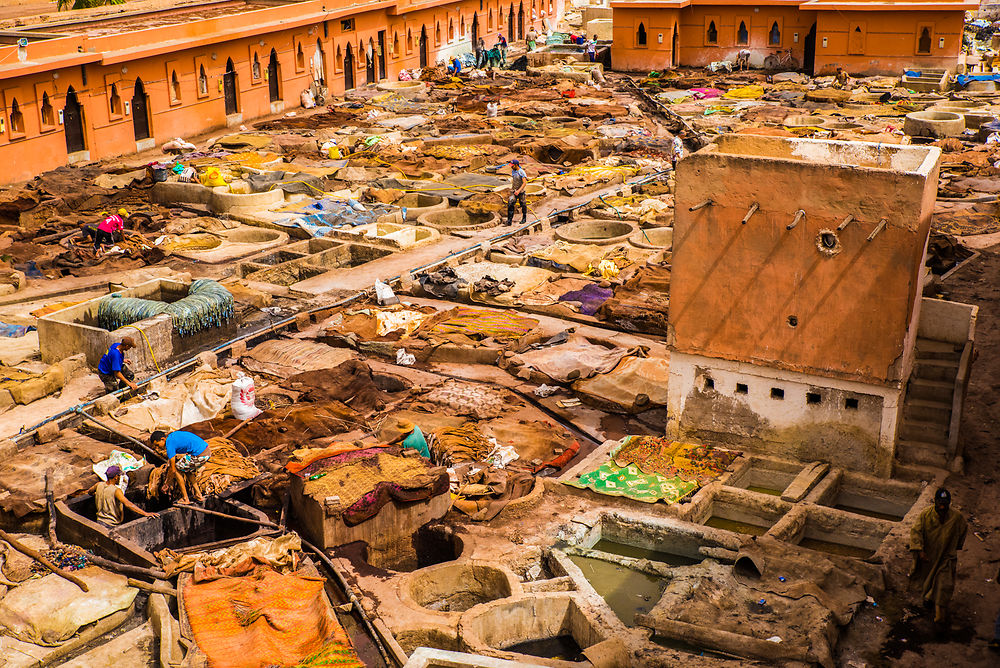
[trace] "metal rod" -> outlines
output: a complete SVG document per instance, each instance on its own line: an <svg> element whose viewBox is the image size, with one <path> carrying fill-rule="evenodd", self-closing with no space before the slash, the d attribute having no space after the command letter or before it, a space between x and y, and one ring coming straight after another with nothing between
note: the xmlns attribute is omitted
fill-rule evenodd
<svg viewBox="0 0 1000 668"><path fill-rule="evenodd" d="M750 207L747 213L742 220L741 223L745 225L750 219L759 209L759 204L755 201Z"/></svg>
<svg viewBox="0 0 1000 668"><path fill-rule="evenodd" d="M793 220L790 224L786 226L786 230L790 230L794 229L805 216L805 211L800 209L796 213Z"/></svg>
<svg viewBox="0 0 1000 668"><path fill-rule="evenodd" d="M693 212L711 205L714 204L713 199L708 199L693 206L689 207L689 212Z"/></svg>
<svg viewBox="0 0 1000 668"><path fill-rule="evenodd" d="M282 528L272 522L259 520L210 510L191 504L178 504L177 507L198 512L209 515L257 525L275 529Z"/></svg>
<svg viewBox="0 0 1000 668"><path fill-rule="evenodd" d="M93 423L108 431L121 437L134 444L148 454L160 461L166 462L165 457L142 442L123 433L109 426L93 417L85 412L81 408L77 407L74 412L78 414L84 419Z"/></svg>
<svg viewBox="0 0 1000 668"><path fill-rule="evenodd" d="M854 215L849 215L844 218L842 222L836 227L837 231L841 231L845 229L849 224L855 220Z"/></svg>
<svg viewBox="0 0 1000 668"><path fill-rule="evenodd" d="M888 221L887 218L882 218L879 223L869 236L867 237L867 241L870 242L881 232L883 231L886 226Z"/></svg>

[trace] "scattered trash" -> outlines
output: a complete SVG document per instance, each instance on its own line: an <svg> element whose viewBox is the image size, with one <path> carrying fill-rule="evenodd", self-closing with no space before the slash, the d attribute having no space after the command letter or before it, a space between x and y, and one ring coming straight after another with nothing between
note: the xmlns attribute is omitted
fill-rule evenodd
<svg viewBox="0 0 1000 668"><path fill-rule="evenodd" d="M399 300L389 285L378 279L375 280L374 287L378 303L383 306L398 304Z"/></svg>
<svg viewBox="0 0 1000 668"><path fill-rule="evenodd" d="M770 642L774 643L778 643L782 642L782 638L779 636L775 635L768 638L767 641Z"/></svg>
<svg viewBox="0 0 1000 668"><path fill-rule="evenodd" d="M401 348L397 350L396 357L396 364L404 366L410 366L415 364L416 360L415 356L406 352L406 350Z"/></svg>
<svg viewBox="0 0 1000 668"><path fill-rule="evenodd" d="M560 388L546 385L547 384L542 384L533 391L536 396L543 397L547 397L559 391Z"/></svg>

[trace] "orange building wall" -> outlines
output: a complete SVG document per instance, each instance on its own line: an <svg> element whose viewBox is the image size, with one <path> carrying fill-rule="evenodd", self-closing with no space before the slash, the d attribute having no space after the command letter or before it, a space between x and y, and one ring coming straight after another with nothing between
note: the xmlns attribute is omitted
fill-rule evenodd
<svg viewBox="0 0 1000 668"><path fill-rule="evenodd" d="M613 29L612 62L613 69L625 71L645 71L669 69L675 65L672 46L675 27L679 32L680 10L674 9L624 9L614 8L613 13ZM647 33L647 42L645 46L637 45L637 33L641 23ZM662 44L658 39L659 34L663 35Z"/></svg>
<svg viewBox="0 0 1000 668"><path fill-rule="evenodd" d="M749 49L751 53L751 64L758 67L762 65L765 58L775 52L791 47L795 58L802 64L805 38L815 20L815 12L803 12L793 6L732 6L713 5L709 6L693 6L681 10L680 57L681 63L688 66L706 66L715 61L729 60L734 62L740 49ZM741 21L746 21L749 33L749 45L737 45L737 31ZM781 34L779 45L768 45L768 34L774 21L778 23ZM717 45L708 44L706 33L709 22L715 20L718 33Z"/></svg>
<svg viewBox="0 0 1000 668"><path fill-rule="evenodd" d="M840 67L853 74L902 73L903 69L927 67L950 69L954 71L961 48L964 19L962 12L930 12L926 11L886 12L844 12L819 12L815 70L816 74L830 74ZM917 41L920 29L924 24L931 27L931 52L927 55L917 54ZM856 53L859 40L850 43L849 35L856 27L861 27L863 53ZM827 46L823 46L822 37L827 37ZM943 47L938 45L940 38L944 39Z"/></svg>
<svg viewBox="0 0 1000 668"><path fill-rule="evenodd" d="M5 78L0 69L0 103L4 119L0 139L0 159L7 167L0 175L0 184L32 179L36 174L68 163L65 127L58 123L58 112L65 106L67 93L72 87L82 107L86 154L73 156L78 160L95 160L136 152L132 113L125 115L124 103L131 103L137 77L142 81L147 95L151 136L157 146L175 137L189 137L227 124L222 82L228 58L233 60L237 75L239 121L249 125L252 119L300 106L300 93L313 82L312 60L318 44L322 47L325 82L331 94L342 94L345 89L344 54L349 43L355 56L354 82L357 87L367 83L364 48L371 39L377 48L379 30L386 30L386 80L396 80L401 69L419 67L418 43L421 26L428 26L428 64L452 55L471 51L472 20L478 16L480 34L491 47L499 30L507 34L508 14L513 5L516 20L521 3L463 0L459 2L422 2L419 8L393 6L283 29L277 23L261 21L262 28L254 31L252 21L242 37L181 50L157 49L156 44L182 39L191 41L228 28L226 21L212 20L196 30L191 23L88 41L77 37L30 43L31 61L61 55L59 66L39 65L36 73ZM541 29L544 17L561 14L564 0L534 0L524 3L524 32L532 25ZM272 107L266 73L271 49L275 49L279 62L281 103ZM57 122L43 128L40 102L47 93ZM11 133L10 116L15 98L24 120L24 133ZM114 83L122 102L121 113L112 115L109 92ZM209 88L203 96L198 90L198 72L204 64ZM171 98L170 79L175 70L179 78L180 100ZM0 62L16 57L16 47L1 47ZM259 55L261 77L252 78L253 53ZM341 31L341 19L354 18L354 31ZM301 42L305 62L300 67L296 57ZM143 53L143 57L128 58L128 49ZM274 18L271 9L253 13ZM407 44L407 31L412 35L412 44ZM440 25L440 41L436 37L436 27ZM449 40L449 23L454 28ZM393 48L398 35L399 49Z"/></svg>

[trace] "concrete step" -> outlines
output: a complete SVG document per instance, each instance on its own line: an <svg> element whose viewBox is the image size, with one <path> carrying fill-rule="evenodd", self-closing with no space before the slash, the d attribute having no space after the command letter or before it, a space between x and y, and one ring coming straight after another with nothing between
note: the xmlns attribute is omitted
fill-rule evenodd
<svg viewBox="0 0 1000 668"><path fill-rule="evenodd" d="M952 402L937 401L917 398L908 396L904 403L904 421L926 421L941 425L947 428L950 424L952 409Z"/></svg>
<svg viewBox="0 0 1000 668"><path fill-rule="evenodd" d="M904 420L899 431L899 438L903 440L924 442L937 444L944 447L948 441L948 430L947 426L931 422L919 420Z"/></svg>
<svg viewBox="0 0 1000 668"><path fill-rule="evenodd" d="M899 440L896 446L896 459L905 464L931 466L947 468L947 456L944 448L936 444L917 441Z"/></svg>
<svg viewBox="0 0 1000 668"><path fill-rule="evenodd" d="M948 381L954 382L957 376L959 366L957 361L950 360L928 359L918 359L915 363L913 371L913 377L929 380Z"/></svg>
<svg viewBox="0 0 1000 668"><path fill-rule="evenodd" d="M931 359L950 360L960 362L963 346L957 346L953 343L926 339L918 339L915 347L917 360Z"/></svg>
<svg viewBox="0 0 1000 668"><path fill-rule="evenodd" d="M953 382L930 380L914 377L909 381L907 393L907 398L923 399L941 402L951 402L953 397L955 387Z"/></svg>

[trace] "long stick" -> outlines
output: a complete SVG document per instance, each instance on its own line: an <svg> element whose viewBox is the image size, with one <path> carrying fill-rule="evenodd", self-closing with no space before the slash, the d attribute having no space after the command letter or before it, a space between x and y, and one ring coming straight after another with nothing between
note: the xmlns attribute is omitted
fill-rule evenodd
<svg viewBox="0 0 1000 668"><path fill-rule="evenodd" d="M149 455L162 462L166 461L163 455L160 454L142 442L123 433L98 420L79 408L74 411L87 421L92 422L104 429L125 439L138 447Z"/></svg>
<svg viewBox="0 0 1000 668"><path fill-rule="evenodd" d="M221 437L225 439L228 439L246 424L253 418L247 418L238 424Z"/></svg>
<svg viewBox="0 0 1000 668"><path fill-rule="evenodd" d="M153 579L166 580L168 577L165 571L146 568L129 564L124 564L95 555L87 554L87 561L103 568L117 572L121 574L139 576Z"/></svg>
<svg viewBox="0 0 1000 668"><path fill-rule="evenodd" d="M0 528L0 539L4 540L15 550L39 562L52 572L61 577L75 584L85 592L90 592L87 584L80 578L56 566L49 560L38 552L20 543Z"/></svg>
<svg viewBox="0 0 1000 668"><path fill-rule="evenodd" d="M275 529L280 529L281 527L269 521L265 521L228 514L210 510L194 505L179 505L178 507L185 509L190 510L209 515L262 526Z"/></svg>
<svg viewBox="0 0 1000 668"><path fill-rule="evenodd" d="M56 527L57 517L54 505L54 497L52 487L52 470L50 469L45 472L45 490L46 502L49 516L48 527L47 526L49 543L51 547L55 547L58 543L56 533Z"/></svg>
<svg viewBox="0 0 1000 668"><path fill-rule="evenodd" d="M147 591L175 597L178 597L177 590L169 587L159 586L131 578L127 578L127 585Z"/></svg>

